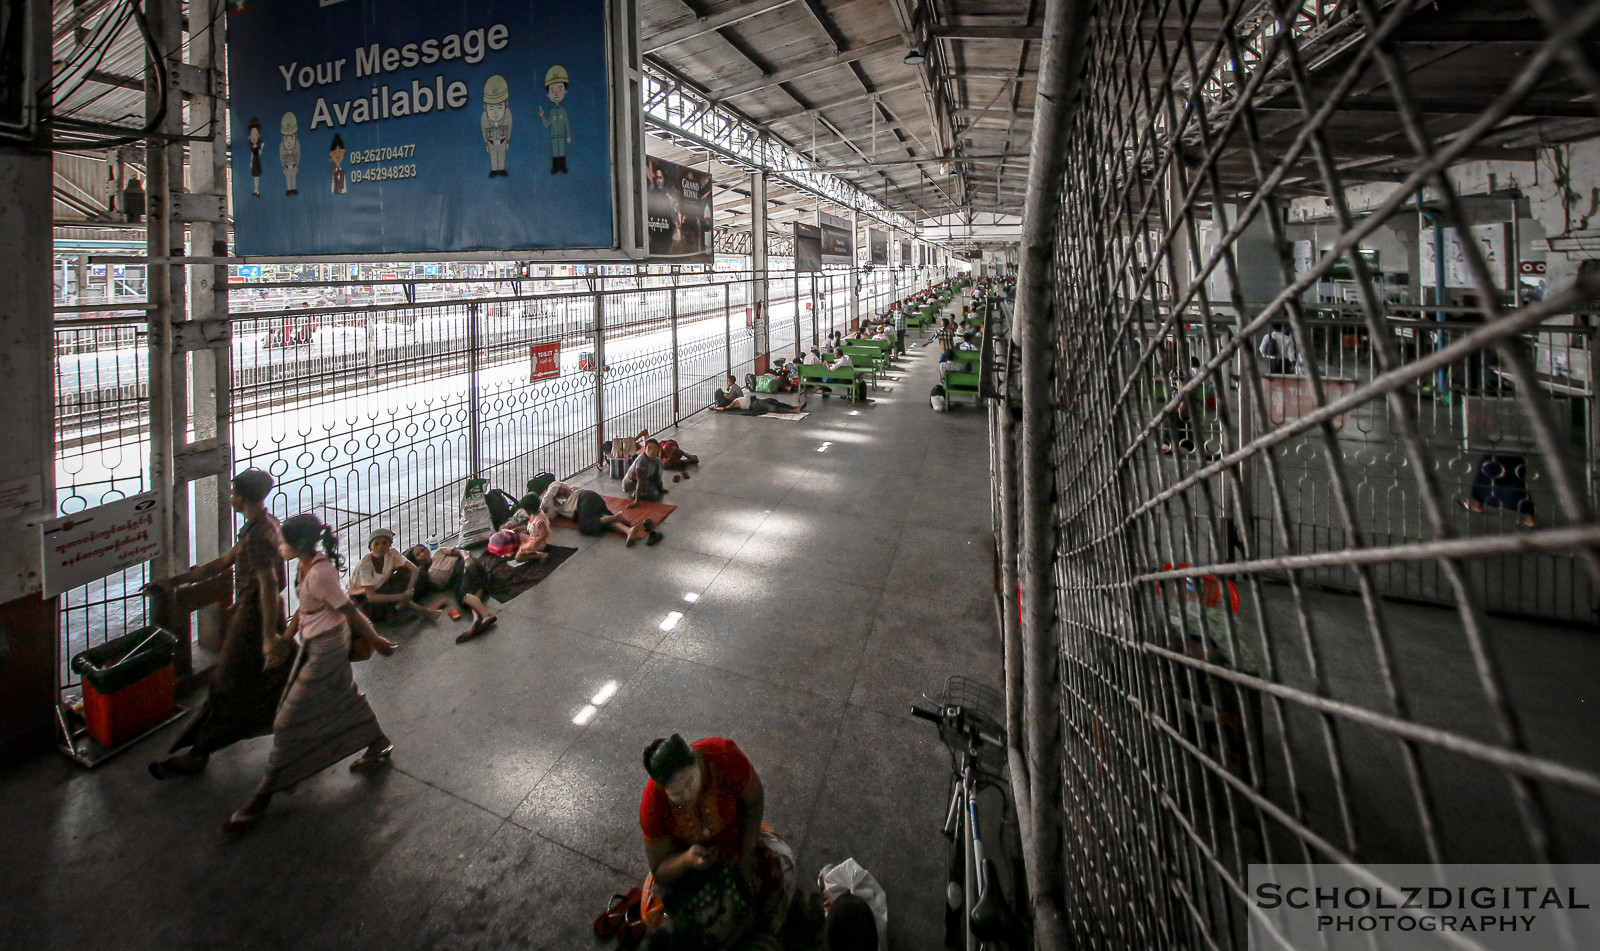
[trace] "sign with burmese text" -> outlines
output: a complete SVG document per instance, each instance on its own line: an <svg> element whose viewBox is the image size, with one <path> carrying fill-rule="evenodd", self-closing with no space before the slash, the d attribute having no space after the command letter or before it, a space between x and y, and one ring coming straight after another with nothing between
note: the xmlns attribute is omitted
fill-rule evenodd
<svg viewBox="0 0 1600 951"><path fill-rule="evenodd" d="M161 553L159 520L161 513L156 492L151 492L121 499L43 523L41 529L43 596L49 598L153 559Z"/></svg>
<svg viewBox="0 0 1600 951"><path fill-rule="evenodd" d="M1476 948L1488 951L1542 951L1559 948L1600 948L1600 865L1463 864L1347 866L1284 864L1248 866L1249 951L1286 948L1326 951L1442 951L1447 948Z"/></svg>
<svg viewBox="0 0 1600 951"><path fill-rule="evenodd" d="M561 346L559 342L552 342L530 346L530 382L557 377L560 373L560 350Z"/></svg>
<svg viewBox="0 0 1600 951"><path fill-rule="evenodd" d="M488 0L471 4L440 4L399 0L250 0L228 16L233 209L239 255L315 255L608 248L616 246L606 3L545 0Z"/></svg>

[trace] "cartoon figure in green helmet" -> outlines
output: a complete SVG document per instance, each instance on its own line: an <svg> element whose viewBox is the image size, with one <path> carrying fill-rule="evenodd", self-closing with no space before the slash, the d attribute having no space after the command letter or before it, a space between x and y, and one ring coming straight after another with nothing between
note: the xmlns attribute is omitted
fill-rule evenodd
<svg viewBox="0 0 1600 951"><path fill-rule="evenodd" d="M542 123L549 132L552 161L551 174L568 172L566 161L567 146L572 142L568 111L561 104L567 92L569 76L563 65L549 67L545 79L546 95L554 105L547 113L541 106L539 113Z"/></svg>
<svg viewBox="0 0 1600 951"><path fill-rule="evenodd" d="M481 120L481 130L491 166L489 177L506 177L508 173L505 168L505 161L512 129L512 115L508 105L509 91L505 77L495 73L486 80L483 95L484 109Z"/></svg>
<svg viewBox="0 0 1600 951"><path fill-rule="evenodd" d="M297 195L297 177L300 160L297 120L293 112L285 112L279 125L281 137L279 152L280 161L286 180L286 195L290 196Z"/></svg>

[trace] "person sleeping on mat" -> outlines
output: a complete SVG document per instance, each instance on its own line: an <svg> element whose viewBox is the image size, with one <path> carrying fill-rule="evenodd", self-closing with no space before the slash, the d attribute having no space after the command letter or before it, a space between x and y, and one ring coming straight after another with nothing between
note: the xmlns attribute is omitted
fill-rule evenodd
<svg viewBox="0 0 1600 951"><path fill-rule="evenodd" d="M772 413L796 413L805 411L806 401L793 405L777 400L744 394L734 397L728 396L725 391L718 389L714 395L714 400L709 408L716 411L736 411L748 415L757 416Z"/></svg>

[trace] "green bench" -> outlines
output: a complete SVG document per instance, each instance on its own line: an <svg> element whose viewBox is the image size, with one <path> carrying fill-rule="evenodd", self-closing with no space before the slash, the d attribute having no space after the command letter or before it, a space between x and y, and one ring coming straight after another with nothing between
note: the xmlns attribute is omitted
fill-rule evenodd
<svg viewBox="0 0 1600 951"><path fill-rule="evenodd" d="M944 375L943 382L945 389L945 405L947 413L958 397L970 397L974 405L980 405L990 387L988 378L992 361L987 358L989 350L988 341L986 336L978 350L958 351L951 359L962 368L951 370Z"/></svg>
<svg viewBox="0 0 1600 951"><path fill-rule="evenodd" d="M806 386L844 386L852 403L857 402L857 388L855 384L858 375L866 379L872 372L853 367L834 369L818 364L809 364L799 366L799 382L803 393Z"/></svg>
<svg viewBox="0 0 1600 951"><path fill-rule="evenodd" d="M877 387L877 373L880 368L879 363L879 351L875 348L847 345L842 348L845 355L850 358L853 369L867 378L869 385Z"/></svg>
<svg viewBox="0 0 1600 951"><path fill-rule="evenodd" d="M854 347L877 351L874 361L878 368L883 369L887 368L894 354L895 343L891 340L868 339L846 341L846 347Z"/></svg>

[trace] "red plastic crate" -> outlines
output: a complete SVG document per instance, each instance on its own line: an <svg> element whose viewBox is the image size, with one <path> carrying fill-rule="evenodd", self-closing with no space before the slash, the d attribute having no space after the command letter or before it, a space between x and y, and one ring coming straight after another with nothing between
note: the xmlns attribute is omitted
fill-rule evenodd
<svg viewBox="0 0 1600 951"><path fill-rule="evenodd" d="M108 694L100 694L86 679L82 684L84 704L83 713L88 734L102 746L111 747L160 723L171 715L175 708L175 673L173 665L168 664L127 686Z"/></svg>

